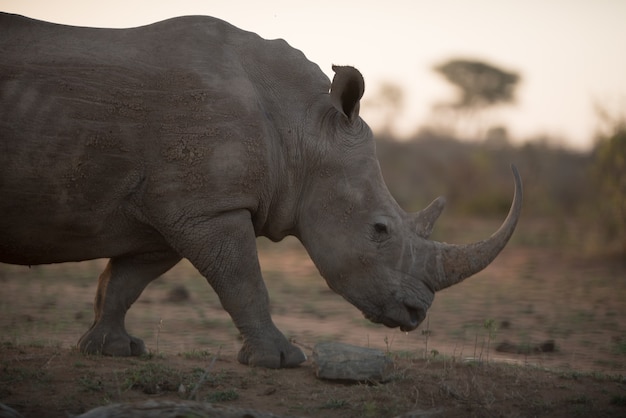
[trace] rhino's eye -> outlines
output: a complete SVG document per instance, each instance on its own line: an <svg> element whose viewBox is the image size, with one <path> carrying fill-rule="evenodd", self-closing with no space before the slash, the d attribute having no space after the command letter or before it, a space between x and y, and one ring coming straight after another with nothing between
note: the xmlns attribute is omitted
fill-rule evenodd
<svg viewBox="0 0 626 418"><path fill-rule="evenodd" d="M387 225L379 222L374 224L374 229L377 234L387 234L388 232Z"/></svg>
<svg viewBox="0 0 626 418"><path fill-rule="evenodd" d="M372 225L371 240L377 243L382 243L389 238L388 228L386 224L381 222L377 222Z"/></svg>
<svg viewBox="0 0 626 418"><path fill-rule="evenodd" d="M390 238L390 226L388 220L384 216L380 216L372 220L372 221L369 225L369 230L368 232L370 240L376 243L381 244L386 241Z"/></svg>

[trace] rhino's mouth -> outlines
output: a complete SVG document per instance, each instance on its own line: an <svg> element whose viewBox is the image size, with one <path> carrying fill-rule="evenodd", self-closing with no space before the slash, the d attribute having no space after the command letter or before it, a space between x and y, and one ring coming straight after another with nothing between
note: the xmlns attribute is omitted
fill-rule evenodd
<svg viewBox="0 0 626 418"><path fill-rule="evenodd" d="M410 294L416 293L422 297L407 297L407 290L385 293L381 291L383 297L375 301L365 297L356 297L353 293L345 292L333 286L334 282L327 280L329 287L361 311L365 318L374 323L382 324L390 328L400 328L401 331L406 332L413 331L422 323L426 316L426 312L432 301L432 291L430 299L426 296L427 292L422 289L416 289L412 288ZM411 282L417 282L417 279L411 278Z"/></svg>
<svg viewBox="0 0 626 418"><path fill-rule="evenodd" d="M400 325L401 331L406 332L411 331L417 328L425 318L426 312L423 310L415 307L409 306L405 304L405 308L406 308L409 315L410 320L408 326L404 325Z"/></svg>
<svg viewBox="0 0 626 418"><path fill-rule="evenodd" d="M399 327L401 331L408 332L416 329L425 318L426 314L425 310L423 309L406 304L401 306L388 312L383 311L375 314L364 312L364 316L369 320L375 323L379 323L391 328L395 328Z"/></svg>

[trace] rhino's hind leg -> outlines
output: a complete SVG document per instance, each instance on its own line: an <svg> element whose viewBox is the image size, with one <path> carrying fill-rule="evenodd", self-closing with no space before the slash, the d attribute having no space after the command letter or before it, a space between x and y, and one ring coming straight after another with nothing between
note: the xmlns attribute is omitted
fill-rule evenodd
<svg viewBox="0 0 626 418"><path fill-rule="evenodd" d="M114 356L139 356L147 353L144 342L139 338L134 337L128 334L125 330L118 331L112 330L108 331L103 331L94 323L88 332L81 337L78 343L79 350L84 353L89 354L98 354Z"/></svg>
<svg viewBox="0 0 626 418"><path fill-rule="evenodd" d="M160 252L147 254L135 255L112 258L100 276L94 305L95 317L93 325L81 338L78 343L79 350L86 353L94 353L116 356L137 356L146 353L145 345L142 340L131 336L127 333L124 323L126 312L137 299L148 284L171 268L182 258L173 252Z"/></svg>

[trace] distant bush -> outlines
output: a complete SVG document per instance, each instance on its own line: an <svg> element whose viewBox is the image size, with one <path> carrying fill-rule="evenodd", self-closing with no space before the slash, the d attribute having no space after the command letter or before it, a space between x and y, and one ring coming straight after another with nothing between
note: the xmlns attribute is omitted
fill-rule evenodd
<svg viewBox="0 0 626 418"><path fill-rule="evenodd" d="M613 248L623 256L626 256L626 120L616 123L612 132L606 135L600 135L593 152L592 176L594 183L594 197L591 201L591 205L596 210L597 218L605 244L609 248Z"/></svg>
<svg viewBox="0 0 626 418"><path fill-rule="evenodd" d="M538 139L517 147L506 142L490 143L468 142L423 131L410 141L399 142L389 138L382 138L377 145L383 174L390 190L401 206L408 210L414 211L422 208L436 196L445 195L448 201L447 210L459 215L480 216L499 216L507 212L512 198L513 186L510 164L515 164L521 173L524 183L524 216L550 217L579 214L584 210L593 182L588 175L592 156L552 145L547 139Z"/></svg>
<svg viewBox="0 0 626 418"><path fill-rule="evenodd" d="M539 220L545 225L550 225L557 240L552 243L596 254L616 254L626 260L626 123L609 135L602 136L592 151L583 153L555 145L546 138L539 138L516 147L506 142L493 143L462 141L446 136L423 132L408 141L397 141L389 137L379 137L378 152L383 175L392 194L406 211L419 211L441 194L447 198L446 214L453 217L501 217L507 214L512 198L513 186L510 164L515 164L521 173L524 184L523 220Z"/></svg>

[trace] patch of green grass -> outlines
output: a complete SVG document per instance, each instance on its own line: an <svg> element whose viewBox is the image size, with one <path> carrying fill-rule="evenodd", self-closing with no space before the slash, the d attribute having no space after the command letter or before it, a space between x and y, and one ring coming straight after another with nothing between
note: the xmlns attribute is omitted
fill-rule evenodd
<svg viewBox="0 0 626 418"><path fill-rule="evenodd" d="M140 355L139 358L141 360L146 361L158 359L164 359L167 357L165 353L159 352L155 352L151 350L147 352Z"/></svg>
<svg viewBox="0 0 626 418"><path fill-rule="evenodd" d="M212 392L204 399L208 402L221 402L234 401L238 399L239 395L236 390L232 389Z"/></svg>
<svg viewBox="0 0 626 418"><path fill-rule="evenodd" d="M573 323L579 325L591 322L595 319L595 314L592 312L584 310L578 310L571 315L570 320Z"/></svg>
<svg viewBox="0 0 626 418"><path fill-rule="evenodd" d="M346 401L347 400L330 398L330 399L320 406L320 409L341 409L346 407L350 404Z"/></svg>
<svg viewBox="0 0 626 418"><path fill-rule="evenodd" d="M7 384L28 381L46 382L51 380L51 378L43 369L34 370L24 367L12 367L8 365L2 364L2 373L0 376L0 383Z"/></svg>
<svg viewBox="0 0 626 418"><path fill-rule="evenodd" d="M589 417L591 412L591 407L587 405L583 405L577 404L579 405L574 405L574 406L571 411L572 416L575 417Z"/></svg>
<svg viewBox="0 0 626 418"><path fill-rule="evenodd" d="M541 415L542 416L550 416L556 408L555 404L550 400L538 399L540 400L530 400L530 405L531 403L533 413L537 416Z"/></svg>
<svg viewBox="0 0 626 418"><path fill-rule="evenodd" d="M216 342L215 341L210 335L206 334L196 334L193 339L194 343L195 343L201 346L207 346L212 344Z"/></svg>
<svg viewBox="0 0 626 418"><path fill-rule="evenodd" d="M366 401L362 406L362 408L363 416L368 417L377 417L381 416L381 412L377 403L373 401Z"/></svg>
<svg viewBox="0 0 626 418"><path fill-rule="evenodd" d="M405 359L413 359L418 358L418 356L416 352L411 350L394 350L392 354L393 354L394 358Z"/></svg>
<svg viewBox="0 0 626 418"><path fill-rule="evenodd" d="M206 350L199 350L193 349L193 350L181 353L180 355L184 358L190 360L202 359L206 359L212 357L213 355L210 351Z"/></svg>
<svg viewBox="0 0 626 418"><path fill-rule="evenodd" d="M319 319L324 319L328 317L331 313L321 309L319 304L309 302L302 305L301 312Z"/></svg>
<svg viewBox="0 0 626 418"><path fill-rule="evenodd" d="M566 339L574 333L574 331L572 328L553 325L548 330L549 335L554 338Z"/></svg>
<svg viewBox="0 0 626 418"><path fill-rule="evenodd" d="M62 345L61 341L52 340L36 339L31 340L23 342L24 343L19 344L30 348L47 348L51 347L56 349L60 349Z"/></svg>
<svg viewBox="0 0 626 418"><path fill-rule="evenodd" d="M570 399L569 400L568 402L572 404L583 405L588 405L592 404L592 400L587 396L585 395L581 395Z"/></svg>
<svg viewBox="0 0 626 418"><path fill-rule="evenodd" d="M83 391L88 392L100 392L104 390L104 385L102 379L93 374L90 374L79 377L79 383Z"/></svg>
<svg viewBox="0 0 626 418"><path fill-rule="evenodd" d="M615 382L623 384L626 383L626 376L610 374L596 371L592 372L574 371L576 370L568 371L562 371L557 369L553 372L562 379L571 380L576 380L580 379L584 377L590 377L599 381L606 381Z"/></svg>
<svg viewBox="0 0 626 418"><path fill-rule="evenodd" d="M380 325L372 322L364 318L360 317L356 317L351 319L351 323L352 321L356 326L360 326L366 328L368 328L379 329Z"/></svg>
<svg viewBox="0 0 626 418"><path fill-rule="evenodd" d="M226 371L221 370L219 371L212 372L207 376L206 380L209 385L213 387L217 387L221 385L226 385L224 384L228 381L229 375Z"/></svg>
<svg viewBox="0 0 626 418"><path fill-rule="evenodd" d="M626 407L626 395L615 395L611 397L611 402L610 400L611 405L615 405L619 406Z"/></svg>
<svg viewBox="0 0 626 418"><path fill-rule="evenodd" d="M147 394L155 394L167 391L176 391L183 380L182 374L166 365L150 362L126 371L122 386L125 390L134 389L140 390Z"/></svg>
<svg viewBox="0 0 626 418"><path fill-rule="evenodd" d="M446 335L453 339L462 341L465 340L466 334L466 330L463 328L453 328L448 330Z"/></svg>
<svg viewBox="0 0 626 418"><path fill-rule="evenodd" d="M616 354L625 355L626 355L626 341L618 341L620 342L616 342L613 348L613 350Z"/></svg>
<svg viewBox="0 0 626 418"><path fill-rule="evenodd" d="M613 331L619 331L621 327L620 323L616 321L607 321L601 322L597 321L602 328Z"/></svg>
<svg viewBox="0 0 626 418"><path fill-rule="evenodd" d="M612 369L619 369L621 365L621 363L617 361L600 359L596 359L595 361L594 359L594 364L595 364L602 367Z"/></svg>

